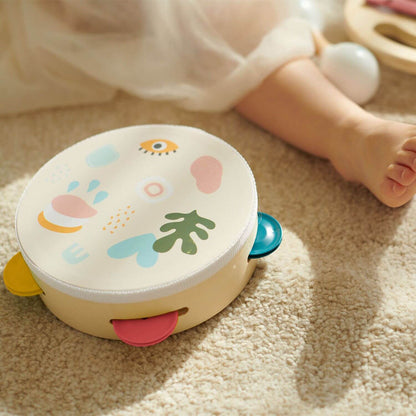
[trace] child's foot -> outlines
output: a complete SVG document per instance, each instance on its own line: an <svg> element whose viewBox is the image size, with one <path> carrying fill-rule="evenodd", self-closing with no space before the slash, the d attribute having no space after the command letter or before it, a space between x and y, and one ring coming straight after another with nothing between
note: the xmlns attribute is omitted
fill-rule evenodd
<svg viewBox="0 0 416 416"><path fill-rule="evenodd" d="M416 125L411 125L372 118L348 129L344 136L338 140L335 140L330 159L333 165L344 178L348 180L362 183L383 203L391 207L398 207L408 202L416 192Z"/></svg>

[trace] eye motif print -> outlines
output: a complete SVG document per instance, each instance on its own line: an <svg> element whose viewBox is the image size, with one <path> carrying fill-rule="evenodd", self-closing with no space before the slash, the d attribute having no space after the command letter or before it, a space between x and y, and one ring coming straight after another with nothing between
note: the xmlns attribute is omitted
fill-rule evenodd
<svg viewBox="0 0 416 416"><path fill-rule="evenodd" d="M169 140L163 139L155 139L151 140L148 140L140 144L139 150L147 154L153 155L157 155L161 156L164 155L168 155L171 153L176 153L178 146L173 142Z"/></svg>

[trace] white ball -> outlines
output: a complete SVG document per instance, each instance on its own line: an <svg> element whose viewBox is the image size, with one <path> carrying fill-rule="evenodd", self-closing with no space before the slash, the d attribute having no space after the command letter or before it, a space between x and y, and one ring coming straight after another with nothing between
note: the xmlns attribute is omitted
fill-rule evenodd
<svg viewBox="0 0 416 416"><path fill-rule="evenodd" d="M314 0L299 0L295 1L291 0L291 3L296 10L298 15L303 18L309 21L310 25L314 28L322 31L324 25L322 16L319 9L316 4Z"/></svg>
<svg viewBox="0 0 416 416"><path fill-rule="evenodd" d="M328 45L323 51L320 58L320 67L325 76L347 96L358 104L363 104L369 101L375 94L379 85L379 66L376 58L369 50L362 46L351 42L344 42L333 45Z"/></svg>
<svg viewBox="0 0 416 416"><path fill-rule="evenodd" d="M290 0L285 2L281 2L281 6L279 3L279 16L282 18L298 17L307 20L312 28L321 31L323 30L323 19L319 9L316 4L315 0Z"/></svg>

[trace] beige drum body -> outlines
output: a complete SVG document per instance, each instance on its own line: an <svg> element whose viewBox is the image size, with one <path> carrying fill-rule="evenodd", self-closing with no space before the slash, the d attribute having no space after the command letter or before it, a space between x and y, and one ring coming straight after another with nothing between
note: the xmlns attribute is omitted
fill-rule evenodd
<svg viewBox="0 0 416 416"><path fill-rule="evenodd" d="M16 232L23 259L42 291L41 297L47 307L60 319L78 330L104 338L118 338L113 325L116 321L150 318L176 311L177 321L173 332L179 332L207 320L228 305L243 289L255 269L255 261L248 258L256 238L257 226L257 196L254 178L248 165L239 153L224 141L201 130L183 126L159 125L143 125L109 131L79 142L55 156L37 172L23 193L16 215Z"/></svg>
<svg viewBox="0 0 416 416"><path fill-rule="evenodd" d="M138 319L155 316L173 311L179 311L178 322L173 333L180 332L204 322L222 310L234 300L241 292L254 272L256 264L256 259L247 260L254 240L250 238L245 246L225 267L203 282L195 286L173 295L149 301L134 303L98 303L70 296L51 287L40 280L36 279L43 291L41 298L50 311L61 320L70 326L85 333L99 337L113 339L118 339L111 322L115 319Z"/></svg>

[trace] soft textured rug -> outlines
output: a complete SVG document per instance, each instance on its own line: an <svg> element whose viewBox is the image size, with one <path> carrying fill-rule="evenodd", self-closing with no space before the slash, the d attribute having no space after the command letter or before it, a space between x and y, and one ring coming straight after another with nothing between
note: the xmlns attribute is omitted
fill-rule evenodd
<svg viewBox="0 0 416 416"><path fill-rule="evenodd" d="M14 212L21 193L31 176L51 157L68 146L95 133L128 125L155 123L183 124L201 128L226 140L246 158L256 177L261 210L276 216L284 230L283 243L277 251L262 261L246 288L229 307L202 325L171 337L159 345L148 348L134 348L117 341L99 339L74 330L58 320L47 310L39 298L20 298L10 294L0 281L0 415L315 415L408 415L416 413L416 200L397 210L384 207L364 188L343 181L327 162L309 156L287 145L251 124L232 111L225 114L206 114L186 112L165 104L143 101L121 94L110 103L44 111L0 119L0 269L18 249L14 231ZM397 120L416 123L416 78L382 66L381 88L367 110ZM343 40L341 1L321 0L327 24L326 34L333 41Z"/></svg>

